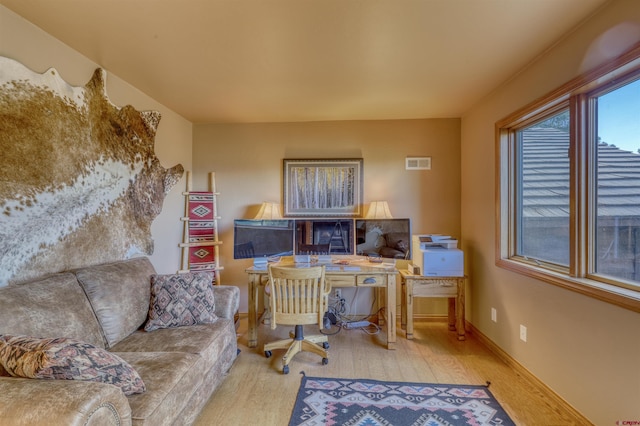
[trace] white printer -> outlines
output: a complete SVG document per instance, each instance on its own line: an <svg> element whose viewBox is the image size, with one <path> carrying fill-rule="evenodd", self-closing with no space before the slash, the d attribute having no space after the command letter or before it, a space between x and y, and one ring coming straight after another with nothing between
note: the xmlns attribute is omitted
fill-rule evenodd
<svg viewBox="0 0 640 426"><path fill-rule="evenodd" d="M464 276L464 259L463 252L457 248L457 240L445 235L433 234L412 235L412 253L414 270L414 274L426 276L437 276L460 277Z"/></svg>

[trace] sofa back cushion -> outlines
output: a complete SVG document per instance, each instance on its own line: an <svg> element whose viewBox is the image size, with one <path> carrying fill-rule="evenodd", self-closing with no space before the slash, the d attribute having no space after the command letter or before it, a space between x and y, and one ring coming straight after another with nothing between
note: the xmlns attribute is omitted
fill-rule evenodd
<svg viewBox="0 0 640 426"><path fill-rule="evenodd" d="M100 326L97 321L90 304L73 274L69 273L60 273L36 281L0 288L0 334L25 335L46 338L53 338L66 337L86 342L104 349L105 344Z"/></svg>
<svg viewBox="0 0 640 426"><path fill-rule="evenodd" d="M100 324L106 341L106 347L110 348L140 327L146 320L149 309L150 293L150 277L156 272L147 257L141 257L107 264L83 268L75 271L78 280L83 287Z"/></svg>

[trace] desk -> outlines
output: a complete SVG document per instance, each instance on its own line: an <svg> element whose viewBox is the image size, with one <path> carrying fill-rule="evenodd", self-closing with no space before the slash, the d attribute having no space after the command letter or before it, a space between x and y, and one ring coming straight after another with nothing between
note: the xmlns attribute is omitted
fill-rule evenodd
<svg viewBox="0 0 640 426"><path fill-rule="evenodd" d="M457 329L458 340L465 340L465 277L441 277L413 275L409 271L400 270L402 293L401 302L401 323L404 328L406 324L406 339L413 339L413 299L419 297L444 297L448 298L448 318L449 330L453 331Z"/></svg>
<svg viewBox="0 0 640 426"><path fill-rule="evenodd" d="M385 308L383 316L379 315L379 325L384 325L384 316L386 317L387 341L387 349L395 349L396 337L396 323L395 319L396 313L396 280L397 270L392 266L379 265L372 264L365 260L352 261L349 265L339 265L334 263L326 265L325 276L326 281L331 284L331 288L360 287L368 287L380 289L386 289L384 300ZM248 317L248 347L257 347L257 316L259 289L267 283L269 271L265 268L258 268L254 266L244 270L248 275L249 282L248 295L249 310ZM306 264L295 264L291 261L285 260L274 264L278 266L303 267Z"/></svg>

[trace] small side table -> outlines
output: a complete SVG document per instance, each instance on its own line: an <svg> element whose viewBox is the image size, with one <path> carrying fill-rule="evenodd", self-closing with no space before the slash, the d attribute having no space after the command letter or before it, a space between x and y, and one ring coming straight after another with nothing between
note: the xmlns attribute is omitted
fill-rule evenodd
<svg viewBox="0 0 640 426"><path fill-rule="evenodd" d="M453 331L457 330L458 340L465 340L465 277L439 277L414 275L406 270L400 270L402 294L401 299L401 325L406 331L406 339L413 339L413 302L414 298L423 297L437 297L448 298L448 320L449 330Z"/></svg>

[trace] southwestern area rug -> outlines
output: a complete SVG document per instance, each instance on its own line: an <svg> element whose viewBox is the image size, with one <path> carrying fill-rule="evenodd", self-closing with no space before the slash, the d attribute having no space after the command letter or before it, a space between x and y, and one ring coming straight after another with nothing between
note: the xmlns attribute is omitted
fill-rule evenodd
<svg viewBox="0 0 640 426"><path fill-rule="evenodd" d="M487 386L388 382L364 379L340 379L308 377L302 373L303 377L289 426L335 425L356 426L420 426L471 425L475 426L490 425L515 425L490 392Z"/></svg>

